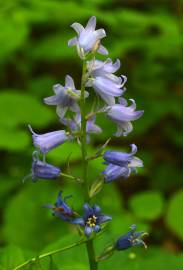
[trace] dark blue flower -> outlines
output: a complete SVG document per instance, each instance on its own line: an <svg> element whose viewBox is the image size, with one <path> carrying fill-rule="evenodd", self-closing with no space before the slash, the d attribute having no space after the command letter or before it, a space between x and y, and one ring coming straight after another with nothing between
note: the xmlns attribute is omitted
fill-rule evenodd
<svg viewBox="0 0 183 270"><path fill-rule="evenodd" d="M103 157L105 161L105 162L108 166L106 168L102 173L105 174L104 179L106 183L113 181L116 179L121 178L119 177L127 178L130 176L131 172L135 171L136 173L136 168L139 167L143 167L143 163L142 160L134 156L137 151L137 148L135 144L131 144L132 149L131 153L120 152L116 151L107 151L105 152Z"/></svg>
<svg viewBox="0 0 183 270"><path fill-rule="evenodd" d="M60 168L54 166L45 162L46 161L41 161L38 156L38 152L35 151L33 154L33 158L32 167L31 175L34 182L35 182L39 179L56 179L60 176L61 172Z"/></svg>
<svg viewBox="0 0 183 270"><path fill-rule="evenodd" d="M120 237L117 241L115 245L116 249L119 250L124 250L130 248L134 246L145 246L146 249L146 245L142 239L143 236L147 234L143 232L136 232L136 225L132 225L130 228L132 229L126 234Z"/></svg>
<svg viewBox="0 0 183 270"><path fill-rule="evenodd" d="M117 124L117 131L115 135L118 137L122 135L125 136L127 136L133 129L131 122L140 118L144 112L143 110L137 111L135 111L136 107L136 104L134 100L132 99L129 100L133 103L129 106L127 106L127 101L123 98L119 98L119 100L120 104L113 104L111 107L110 105L107 114L108 118Z"/></svg>
<svg viewBox="0 0 183 270"><path fill-rule="evenodd" d="M81 226L84 227L84 232L87 237L89 237L92 233L93 232L99 232L101 229L101 224L105 222L110 221L112 218L110 216L104 215L101 213L101 210L99 206L97 205L95 205L92 207L88 204L87 203L83 205L84 213L83 217L79 218L76 218L73 222L73 224L76 224Z"/></svg>
<svg viewBox="0 0 183 270"><path fill-rule="evenodd" d="M78 36L79 37L75 37L70 40L69 39L68 45L71 46L76 46L77 48L78 53L81 58L84 58L85 54L86 54L93 51L97 51L102 54L108 54L108 53L105 47L100 44L100 40L106 36L105 30L103 29L101 29L95 30L96 26L96 17L94 16L92 16L89 20L85 28L79 23L74 23L70 26L77 32Z"/></svg>
<svg viewBox="0 0 183 270"><path fill-rule="evenodd" d="M54 216L58 217L65 221L69 221L69 222L73 219L74 215L74 213L71 208L70 208L66 202L67 199L71 197L72 196L67 196L63 198L62 197L62 191L60 191L58 195L56 203L53 205L47 204L49 205L45 205L45 207L51 209Z"/></svg>
<svg viewBox="0 0 183 270"><path fill-rule="evenodd" d="M56 131L51 132L43 134L39 134L35 133L30 125L29 124L29 128L32 134L33 142L33 143L36 148L39 148L42 153L45 154L47 153L54 148L62 144L66 141L69 140L69 137L64 130Z"/></svg>

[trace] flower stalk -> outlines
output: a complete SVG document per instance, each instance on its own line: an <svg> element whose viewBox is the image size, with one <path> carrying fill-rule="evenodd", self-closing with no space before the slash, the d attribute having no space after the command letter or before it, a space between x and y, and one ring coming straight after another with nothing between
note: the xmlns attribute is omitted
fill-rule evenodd
<svg viewBox="0 0 183 270"><path fill-rule="evenodd" d="M83 187L84 198L84 202L89 202L90 199L89 194L87 176L87 171L88 163L87 156L86 137L86 116L85 97L85 89L86 69L86 61L84 58L83 61L82 75L81 82L81 97L80 101L81 121L81 145L82 159L83 179L84 180ZM90 270L97 270L97 263L95 259L95 252L93 244L93 240L92 239L88 241L87 240L86 245L88 256L90 266Z"/></svg>

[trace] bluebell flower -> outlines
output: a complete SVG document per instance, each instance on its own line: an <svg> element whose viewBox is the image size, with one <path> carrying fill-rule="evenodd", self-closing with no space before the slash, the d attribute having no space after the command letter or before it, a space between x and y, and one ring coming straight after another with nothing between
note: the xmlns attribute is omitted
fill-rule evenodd
<svg viewBox="0 0 183 270"><path fill-rule="evenodd" d="M108 107L108 110L107 115L109 119L116 123L117 123L117 131L115 135L118 136L122 136L120 135L126 136L133 130L133 126L132 126L131 122L140 118L144 112L143 110L137 111L135 111L136 107L136 104L134 100L132 99L130 99L132 103L131 105L127 107L127 101L123 98L119 98L120 104L115 104L111 106Z"/></svg>
<svg viewBox="0 0 183 270"><path fill-rule="evenodd" d="M37 152L36 150L33 154L32 170L31 173L32 178L33 182L35 182L39 179L56 179L60 176L61 172L60 168L54 166L45 162L40 160Z"/></svg>
<svg viewBox="0 0 183 270"><path fill-rule="evenodd" d="M43 134L38 134L34 132L30 125L29 124L29 128L32 134L33 142L34 146L37 148L44 154L48 153L51 150L59 145L63 144L65 141L69 140L70 137L68 136L64 130L56 131L51 132Z"/></svg>
<svg viewBox="0 0 183 270"><path fill-rule="evenodd" d="M94 232L98 233L101 229L101 224L105 222L110 221L112 218L109 216L102 214L101 211L100 207L97 205L95 205L92 207L88 204L87 203L83 205L84 213L83 217L79 218L75 218L77 219L73 220L73 224L76 224L81 226L84 228L84 232L87 237L88 237Z"/></svg>
<svg viewBox="0 0 183 270"><path fill-rule="evenodd" d="M74 119L68 118L60 118L60 122L69 128L70 132L73 133L79 133L81 129L81 115L79 111L78 114L77 112L73 118ZM88 119L86 123L87 143L88 141L89 143L89 135L92 134L98 134L102 132L102 130L99 126L95 124L96 116L94 115Z"/></svg>
<svg viewBox="0 0 183 270"><path fill-rule="evenodd" d="M103 29L95 30L96 26L96 17L92 16L89 20L85 28L82 25L78 23L74 23L70 26L77 32L78 36L71 39L68 43L69 46L76 46L78 51L79 56L84 59L85 54L89 53L90 52L96 51L100 53L105 55L109 53L108 52L106 48L100 44L100 40L106 36L105 30Z"/></svg>
<svg viewBox="0 0 183 270"><path fill-rule="evenodd" d="M97 60L93 61L89 61L87 64L88 74L88 79L86 83L86 87L93 87L96 93L109 105L114 105L115 103L115 97L121 96L124 92L125 88L122 89L127 79L126 76L115 76L113 73L117 71L120 66L120 62L118 58L114 64L113 64L111 59L108 58L105 62L104 62Z"/></svg>
<svg viewBox="0 0 183 270"><path fill-rule="evenodd" d="M71 222L74 216L74 212L73 211L67 203L66 204L67 199L71 197L72 196L67 196L63 198L62 197L62 191L60 191L58 195L56 203L53 205L49 204L45 205L45 207L51 209L54 216L58 217L65 221Z"/></svg>
<svg viewBox="0 0 183 270"><path fill-rule="evenodd" d="M68 109L69 109L74 112L78 112L79 111L79 107L77 103L77 102L80 98L81 94L81 91L80 90L76 90L75 87L73 79L68 75L65 78L65 86L63 86L59 84L54 85L53 88L55 95L50 97L44 98L44 102L48 105L53 105L57 106L57 113L60 117L64 117L64 116ZM86 99L89 95L88 92L85 91L85 95Z"/></svg>
<svg viewBox="0 0 183 270"><path fill-rule="evenodd" d="M120 237L117 241L115 245L116 249L119 250L125 250L132 247L137 246L144 246L146 249L146 245L142 239L143 236L147 234L143 232L136 232L136 225L132 225L130 228L132 229L126 234Z"/></svg>
<svg viewBox="0 0 183 270"><path fill-rule="evenodd" d="M129 177L131 173L137 170L137 167L143 167L143 163L142 160L134 156L137 151L137 148L135 144L131 144L132 149L131 153L127 153L115 151L107 151L105 152L103 157L107 165L106 169L102 172L104 175L104 181L107 183L111 182L121 177L125 179Z"/></svg>

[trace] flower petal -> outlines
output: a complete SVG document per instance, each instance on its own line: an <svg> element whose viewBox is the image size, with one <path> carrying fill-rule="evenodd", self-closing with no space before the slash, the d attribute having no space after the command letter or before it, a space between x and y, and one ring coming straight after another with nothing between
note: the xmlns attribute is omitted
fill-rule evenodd
<svg viewBox="0 0 183 270"><path fill-rule="evenodd" d="M84 29L84 28L81 24L76 22L77 23L74 23L70 26L77 32L78 36Z"/></svg>
<svg viewBox="0 0 183 270"><path fill-rule="evenodd" d="M85 228L84 232L87 237L88 237L92 234L93 230L94 229L88 226L85 226Z"/></svg>

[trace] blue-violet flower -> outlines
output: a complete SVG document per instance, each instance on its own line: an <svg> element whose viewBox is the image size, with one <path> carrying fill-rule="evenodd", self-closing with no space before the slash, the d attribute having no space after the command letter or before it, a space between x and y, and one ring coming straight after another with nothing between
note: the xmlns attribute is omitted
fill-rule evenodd
<svg viewBox="0 0 183 270"><path fill-rule="evenodd" d="M54 216L58 217L65 221L69 221L69 222L73 219L74 215L74 213L72 209L70 207L66 202L67 199L71 197L72 196L67 196L63 198L62 197L62 191L60 191L58 195L56 203L53 205L49 204L45 205L45 207L51 209Z"/></svg>
<svg viewBox="0 0 183 270"><path fill-rule="evenodd" d="M38 156L38 152L36 150L33 154L32 170L31 173L32 178L33 182L35 182L39 179L56 179L60 176L61 172L60 168L54 166L45 162L40 160Z"/></svg>
<svg viewBox="0 0 183 270"><path fill-rule="evenodd" d="M130 248L134 246L144 246L145 248L147 247L142 238L145 235L147 235L147 233L141 232L136 232L136 225L133 225L129 228L131 228L131 231L130 231L126 234L120 237L117 241L115 246L117 250L124 250Z"/></svg>
<svg viewBox="0 0 183 270"><path fill-rule="evenodd" d="M128 178L133 171L137 172L136 171L137 167L143 167L143 163L142 160L134 156L137 151L137 148L135 144L131 144L132 149L131 153L127 153L115 151L109 151L105 152L103 157L105 161L105 162L108 166L106 168L102 173L104 174L104 181L107 183L111 182L121 177L126 178Z"/></svg>
<svg viewBox="0 0 183 270"><path fill-rule="evenodd" d="M112 218L110 216L104 215L101 213L101 210L99 206L97 205L95 205L92 207L88 204L87 203L83 205L84 213L83 217L79 218L76 218L73 222L73 224L76 224L81 226L84 227L84 232L87 237L89 237L92 233L93 232L99 232L101 229L101 224L105 222L110 221Z"/></svg>

